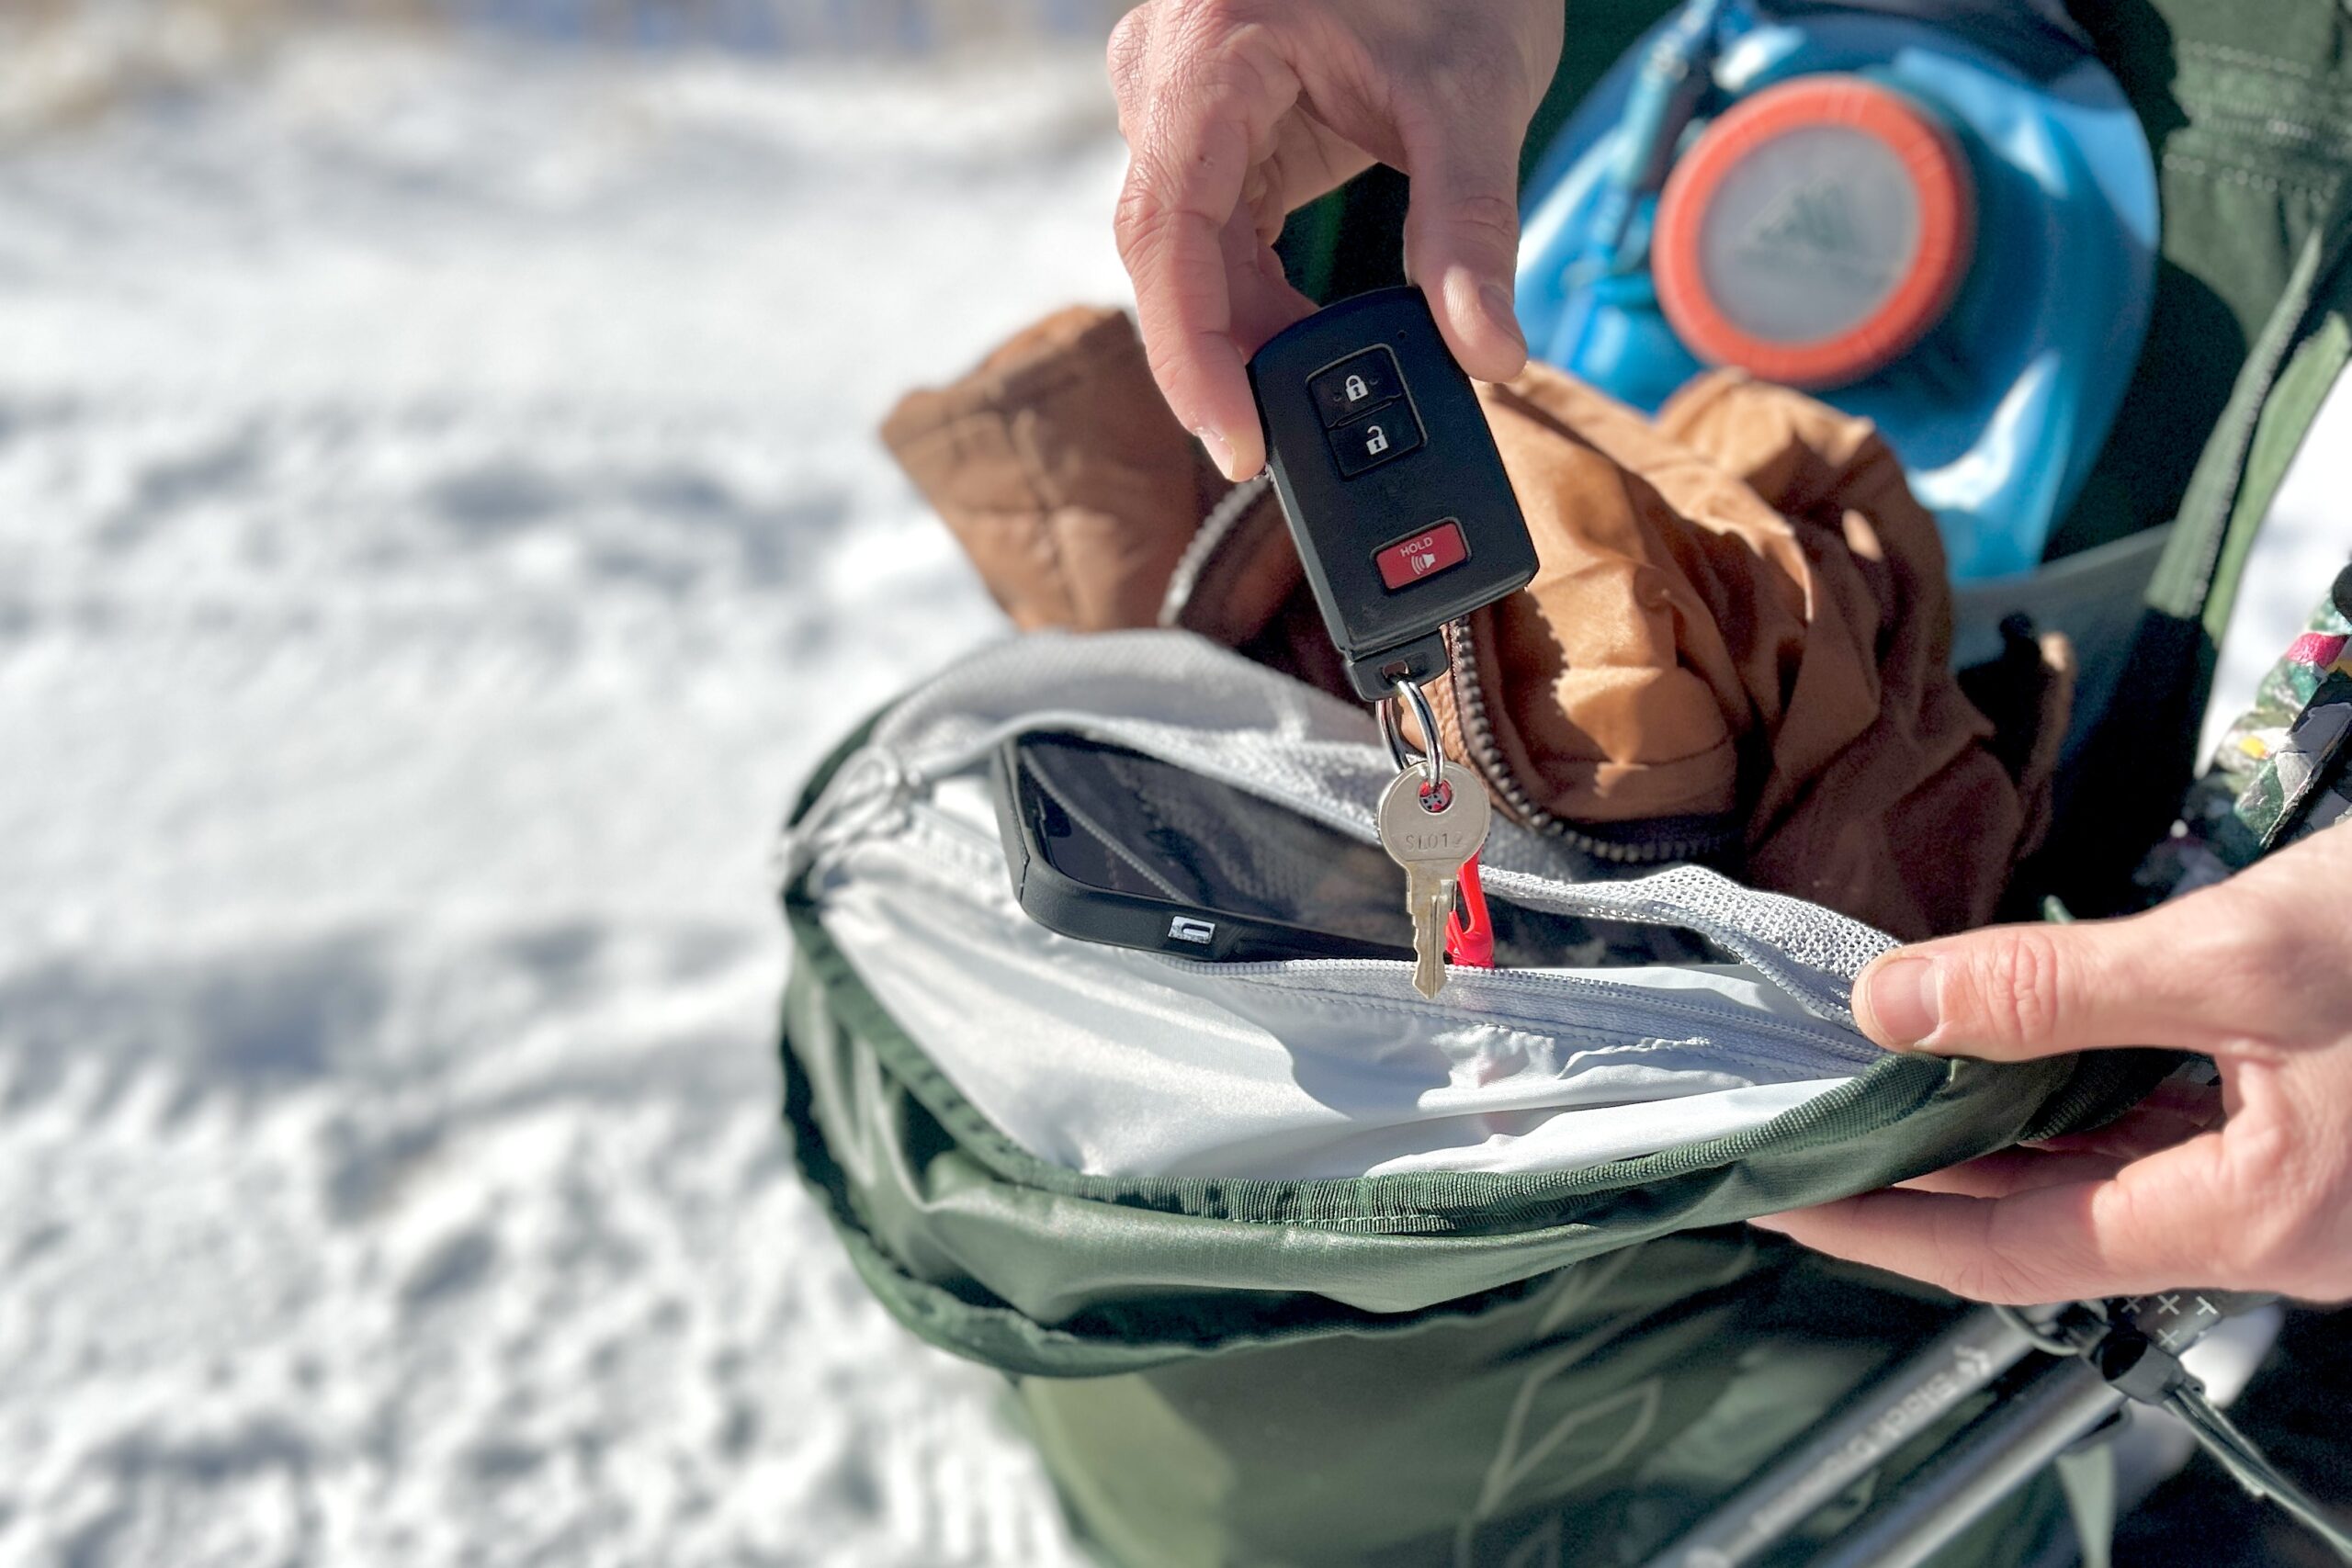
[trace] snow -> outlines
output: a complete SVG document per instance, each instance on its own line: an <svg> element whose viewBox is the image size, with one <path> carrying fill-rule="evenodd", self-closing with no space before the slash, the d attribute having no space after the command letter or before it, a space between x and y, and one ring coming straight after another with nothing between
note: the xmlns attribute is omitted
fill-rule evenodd
<svg viewBox="0 0 2352 1568"><path fill-rule="evenodd" d="M787 1169L777 1125L772 1021L785 956L765 880L767 847L791 786L865 709L1001 623L870 433L897 391L946 376L1045 308L1125 292L1105 222L1121 158L1092 48L915 67L567 50L524 40L321 31L33 131L0 113L0 1564L1054 1563L1074 1561L1034 1459L1000 1427L997 1383L915 1343L872 1305Z"/></svg>

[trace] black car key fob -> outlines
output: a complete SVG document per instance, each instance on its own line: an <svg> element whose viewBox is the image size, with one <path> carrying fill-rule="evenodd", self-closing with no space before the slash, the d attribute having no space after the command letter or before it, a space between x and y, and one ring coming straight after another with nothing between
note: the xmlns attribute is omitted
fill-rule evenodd
<svg viewBox="0 0 2352 1568"><path fill-rule="evenodd" d="M1248 367L1267 440L1272 474L1319 608L1356 690L1370 702L1388 697L1398 680L1425 684L1446 668L1442 626L1526 585L1537 566L1532 542L1470 380L1450 355L1419 288L1401 286L1363 294L1326 308L1268 341Z"/></svg>

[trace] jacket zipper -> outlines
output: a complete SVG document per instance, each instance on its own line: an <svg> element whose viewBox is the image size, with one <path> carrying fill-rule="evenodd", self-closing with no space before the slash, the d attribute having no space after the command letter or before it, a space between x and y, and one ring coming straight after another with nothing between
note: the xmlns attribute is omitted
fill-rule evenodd
<svg viewBox="0 0 2352 1568"><path fill-rule="evenodd" d="M1496 741L1475 659L1469 620L1465 617L1443 627L1453 688L1457 723L1469 761L1521 825L1563 841L1591 858L1613 864L1642 865L1711 859L1736 848L1745 834L1736 823L1711 832L1658 830L1654 825L1630 824L1623 836L1603 837L1572 826L1542 808L1509 768ZM1211 509L1172 574L1157 621L1162 627L1176 626L1205 565L1227 543L1241 520L1264 493L1270 481L1261 476L1234 487Z"/></svg>
<svg viewBox="0 0 2352 1568"><path fill-rule="evenodd" d="M1522 826L1565 841L1590 857L1617 864L1646 864L1708 858L1734 848L1743 836L1736 825L1712 832L1659 833L1633 824L1628 838L1602 838L1568 824L1539 807L1505 761L1496 739L1476 663L1471 626L1466 617L1444 627L1457 724L1469 761Z"/></svg>

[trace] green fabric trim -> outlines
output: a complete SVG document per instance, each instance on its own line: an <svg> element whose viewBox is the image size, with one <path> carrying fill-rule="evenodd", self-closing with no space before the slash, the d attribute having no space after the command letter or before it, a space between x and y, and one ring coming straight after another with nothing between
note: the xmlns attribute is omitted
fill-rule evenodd
<svg viewBox="0 0 2352 1568"><path fill-rule="evenodd" d="M2265 404L2246 457L2245 475L2218 553L2201 618L2206 637L2217 649L2226 636L2246 564L2261 526L2275 502L2277 492L2321 408L2352 354L2352 327L2340 308L2333 307L2298 344Z"/></svg>
<svg viewBox="0 0 2352 1568"><path fill-rule="evenodd" d="M2109 1096L2114 1066L2136 1082L2131 1053L2029 1064L1994 1065L1892 1054L1844 1086L1747 1132L1666 1152L1579 1169L1531 1176L1467 1172L1306 1180L1095 1178L1040 1160L1019 1146L969 1103L888 1012L829 935L807 899L794 897L786 906L797 955L842 1026L871 1047L883 1067L989 1175L1038 1190L1135 1209L1247 1224L1278 1224L1374 1235L1513 1236L1523 1223L1573 1223L1575 1200L1702 1177L1795 1140L1834 1139L1900 1122L1964 1078L2015 1077L2037 1107L2052 1106L2019 1126L2072 1125ZM2090 1094L2074 1092L2086 1076L2095 1082Z"/></svg>
<svg viewBox="0 0 2352 1568"><path fill-rule="evenodd" d="M2226 409L2206 445L2181 505L2178 523L2149 588L2149 604L2158 612L2185 622L2204 620L2232 528L2244 525L2239 500L2245 488L2250 456L2275 386L2303 336L2314 296L2324 279L2332 279L2339 291L2346 284L2341 273L2346 240L2352 237L2345 203L2339 202L2326 222L2307 237L2283 294L2242 370Z"/></svg>
<svg viewBox="0 0 2352 1568"><path fill-rule="evenodd" d="M2175 819L2197 768L2196 743L2233 603L2257 532L2310 423L2346 361L2347 316L2352 316L2352 186L2346 186L2305 239L2289 281L2201 453L2173 531L2146 592L2147 608L2130 655L2130 681L2097 722L2079 778L2066 784L2042 874L2075 909L2092 916L2125 912L2145 901L2131 881L2132 870Z"/></svg>
<svg viewBox="0 0 2352 1568"><path fill-rule="evenodd" d="M2009 1067L1891 1056L1851 1083L1747 1134L1589 1169L1521 1178L1473 1173L1311 1182L1119 1179L1087 1176L1042 1163L1012 1145L951 1087L874 1000L802 902L790 908L798 954L786 1016L786 1118L804 1176L821 1192L865 1280L899 1319L933 1343L1015 1371L1089 1376L1215 1352L1342 1333L1398 1332L1430 1315L1482 1312L1560 1267L1639 1243L1886 1185L2129 1104L2155 1075L2125 1055Z"/></svg>

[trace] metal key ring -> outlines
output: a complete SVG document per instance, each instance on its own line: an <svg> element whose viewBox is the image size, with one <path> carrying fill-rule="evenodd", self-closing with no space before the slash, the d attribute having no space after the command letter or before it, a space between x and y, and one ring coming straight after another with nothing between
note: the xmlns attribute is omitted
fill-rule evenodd
<svg viewBox="0 0 2352 1568"><path fill-rule="evenodd" d="M1442 751L1437 743L1438 728L1434 712L1423 690L1410 680L1399 679L1395 682L1393 694L1378 703L1377 711L1382 734L1400 773L1419 763L1425 771L1427 789L1436 790L1443 787ZM1399 704L1409 705L1428 750L1417 757L1404 739Z"/></svg>

